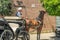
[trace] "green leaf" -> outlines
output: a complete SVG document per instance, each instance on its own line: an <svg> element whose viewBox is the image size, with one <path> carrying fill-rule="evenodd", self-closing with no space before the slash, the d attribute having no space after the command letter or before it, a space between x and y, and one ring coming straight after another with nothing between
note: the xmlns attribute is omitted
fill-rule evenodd
<svg viewBox="0 0 60 40"><path fill-rule="evenodd" d="M45 8L49 15L58 16L60 16L60 0L41 0L41 2L42 2L44 6L43 7Z"/></svg>
<svg viewBox="0 0 60 40"><path fill-rule="evenodd" d="M12 10L8 7L12 5L8 5L11 4L11 0L0 0L0 14L5 15L9 15L10 12L8 12Z"/></svg>

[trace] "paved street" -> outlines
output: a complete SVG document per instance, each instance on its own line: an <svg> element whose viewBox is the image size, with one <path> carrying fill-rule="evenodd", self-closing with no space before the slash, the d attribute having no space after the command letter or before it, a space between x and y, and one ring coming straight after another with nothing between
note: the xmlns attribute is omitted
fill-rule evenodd
<svg viewBox="0 0 60 40"><path fill-rule="evenodd" d="M43 33L40 35L40 39L43 40L49 40L51 36L55 36L55 34L53 33ZM30 34L30 38L31 36L30 40L37 40L37 35L35 34Z"/></svg>
<svg viewBox="0 0 60 40"><path fill-rule="evenodd" d="M41 33L40 36L40 40L60 40L60 38L50 38L53 37L55 36L55 33ZM18 27L18 24L13 23L9 23L14 32L15 32ZM30 32L30 40L37 40L37 34L31 34Z"/></svg>
<svg viewBox="0 0 60 40"><path fill-rule="evenodd" d="M50 39L51 36L55 36L55 34L53 33L41 33L40 38L41 40L44 39L42 40L46 39L46 40ZM37 34L30 34L30 40L37 40ZM15 31L18 26L18 24L10 23L12 29Z"/></svg>

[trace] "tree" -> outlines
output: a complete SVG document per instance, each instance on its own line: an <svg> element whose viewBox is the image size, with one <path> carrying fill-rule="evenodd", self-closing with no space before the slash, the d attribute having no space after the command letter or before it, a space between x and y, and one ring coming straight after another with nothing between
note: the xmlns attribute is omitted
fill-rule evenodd
<svg viewBox="0 0 60 40"><path fill-rule="evenodd" d="M0 13L3 17L4 14L5 16L10 15L11 9L12 9L11 4L12 6L11 1L12 0L0 0Z"/></svg>
<svg viewBox="0 0 60 40"><path fill-rule="evenodd" d="M49 15L56 16L60 16L60 0L40 0L43 4L44 9L45 8Z"/></svg>

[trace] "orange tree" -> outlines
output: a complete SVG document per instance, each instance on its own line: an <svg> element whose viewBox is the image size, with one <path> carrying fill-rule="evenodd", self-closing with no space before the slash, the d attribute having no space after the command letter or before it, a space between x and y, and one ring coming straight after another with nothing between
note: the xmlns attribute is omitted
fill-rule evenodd
<svg viewBox="0 0 60 40"><path fill-rule="evenodd" d="M44 9L45 8L49 15L56 16L60 16L60 0L40 0L43 4Z"/></svg>

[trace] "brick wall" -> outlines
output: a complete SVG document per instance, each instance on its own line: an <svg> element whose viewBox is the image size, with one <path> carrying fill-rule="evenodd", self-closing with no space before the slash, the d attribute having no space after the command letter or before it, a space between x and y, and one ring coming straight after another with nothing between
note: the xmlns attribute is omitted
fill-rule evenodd
<svg viewBox="0 0 60 40"><path fill-rule="evenodd" d="M42 6L42 5L39 0L20 0L18 1L23 1L23 3L26 7L26 9L23 8L23 15L24 17L33 18L35 19L39 14L40 9L41 10L45 10L44 9ZM44 25L42 29L42 32L47 32L45 31L50 32L51 32L54 27L55 30L55 17L54 16L50 16L46 14L45 13L44 20ZM18 5L17 4L16 1L18 0L13 0L14 4ZM32 7L32 5L35 5L35 7Z"/></svg>

